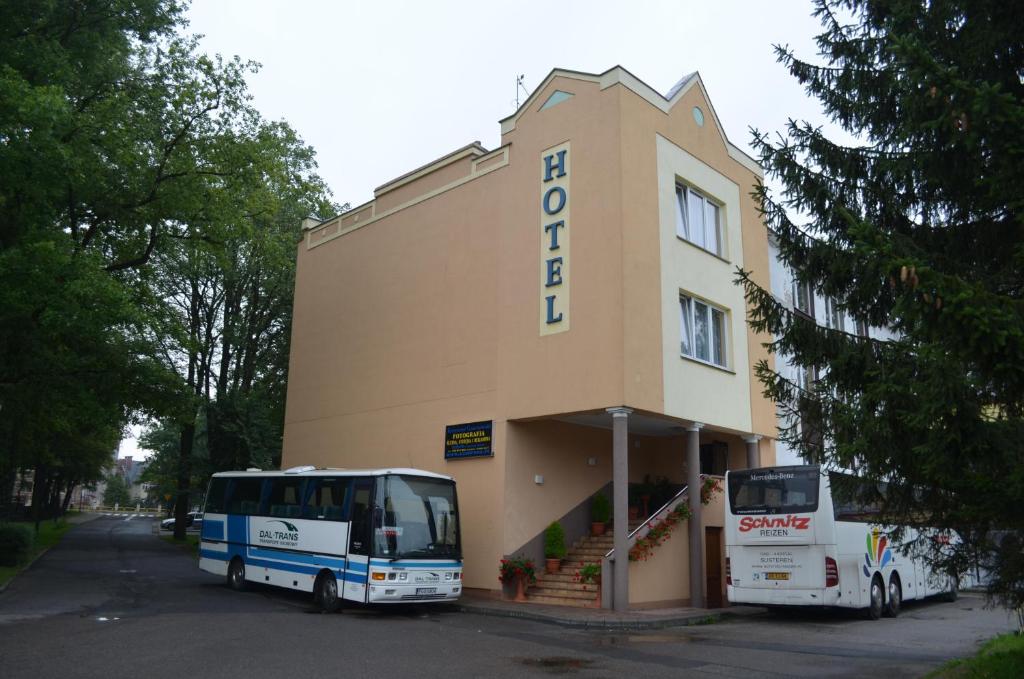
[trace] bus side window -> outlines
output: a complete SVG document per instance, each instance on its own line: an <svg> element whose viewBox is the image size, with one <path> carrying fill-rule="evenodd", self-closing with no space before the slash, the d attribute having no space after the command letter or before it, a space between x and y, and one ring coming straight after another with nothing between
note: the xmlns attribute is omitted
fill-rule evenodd
<svg viewBox="0 0 1024 679"><path fill-rule="evenodd" d="M320 478L314 478L309 481L311 488L307 490L307 500L302 510L302 517L309 519L340 521L345 519L344 510L348 493L349 483L348 479Z"/></svg>
<svg viewBox="0 0 1024 679"><path fill-rule="evenodd" d="M227 513L250 515L256 514L258 510L263 479L257 478L241 478L230 480L225 498Z"/></svg>
<svg viewBox="0 0 1024 679"><path fill-rule="evenodd" d="M283 517L298 518L301 514L302 485L305 479L295 478L275 478L269 480L269 490L266 494L266 505L269 511L269 515L275 517Z"/></svg>
<svg viewBox="0 0 1024 679"><path fill-rule="evenodd" d="M371 506L373 479L358 478L353 483L350 515L351 519L351 544L350 551L355 554L369 555L371 546L370 531L371 518L372 514Z"/></svg>
<svg viewBox="0 0 1024 679"><path fill-rule="evenodd" d="M225 510L225 496L227 484L227 479L223 478L213 478L211 480L204 511L210 513L223 513Z"/></svg>

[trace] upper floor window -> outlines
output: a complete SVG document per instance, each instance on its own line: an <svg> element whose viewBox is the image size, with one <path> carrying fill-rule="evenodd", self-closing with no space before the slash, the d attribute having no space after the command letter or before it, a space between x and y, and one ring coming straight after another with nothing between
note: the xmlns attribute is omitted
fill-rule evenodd
<svg viewBox="0 0 1024 679"><path fill-rule="evenodd" d="M828 328L836 329L841 331L845 331L845 314L838 306L836 298L825 297L825 321Z"/></svg>
<svg viewBox="0 0 1024 679"><path fill-rule="evenodd" d="M677 205L676 216L678 236L718 256L722 256L722 244L720 216L721 211L719 206L700 192L690 187L681 184L676 186Z"/></svg>
<svg viewBox="0 0 1024 679"><path fill-rule="evenodd" d="M684 295L680 295L681 317L681 351L682 355L723 367L727 367L726 350L726 333L725 326L726 312L701 300Z"/></svg>
<svg viewBox="0 0 1024 679"><path fill-rule="evenodd" d="M812 319L814 318L814 297L812 288L809 282L801 282L794 278L793 285L793 297L794 309Z"/></svg>

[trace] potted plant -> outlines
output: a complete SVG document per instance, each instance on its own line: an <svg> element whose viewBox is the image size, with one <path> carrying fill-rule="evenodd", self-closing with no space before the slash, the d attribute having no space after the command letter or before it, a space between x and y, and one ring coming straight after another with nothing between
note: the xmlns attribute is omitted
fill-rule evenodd
<svg viewBox="0 0 1024 679"><path fill-rule="evenodd" d="M558 520L550 524L545 531L544 538L544 549L546 561L546 572L549 574L555 574L560 569L561 561L566 555L565 536L564 530Z"/></svg>
<svg viewBox="0 0 1024 679"><path fill-rule="evenodd" d="M576 573L575 579L582 584L599 584L601 576L601 565L597 563L586 563Z"/></svg>
<svg viewBox="0 0 1024 679"><path fill-rule="evenodd" d="M514 583L515 587L515 601L526 601L525 591L527 584L531 584L536 581L534 561L519 554L519 556L501 560L499 566L499 579L503 584Z"/></svg>
<svg viewBox="0 0 1024 679"><path fill-rule="evenodd" d="M592 536L600 536L604 534L610 517L610 504L608 498L601 492L599 492L592 497L591 512L592 519L591 530Z"/></svg>
<svg viewBox="0 0 1024 679"><path fill-rule="evenodd" d="M598 563L586 563L577 571L574 580L584 585L596 585L596 590L597 596L595 604L597 608L601 608L601 589L600 585L601 579L601 565Z"/></svg>

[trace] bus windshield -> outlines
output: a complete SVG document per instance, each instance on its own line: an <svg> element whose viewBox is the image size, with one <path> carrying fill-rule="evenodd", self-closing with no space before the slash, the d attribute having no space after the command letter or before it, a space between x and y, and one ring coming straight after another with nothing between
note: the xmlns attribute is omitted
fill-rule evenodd
<svg viewBox="0 0 1024 679"><path fill-rule="evenodd" d="M461 550L454 483L449 480L395 475L380 478L377 496L379 500L374 515L374 556L388 558L461 558Z"/></svg>
<svg viewBox="0 0 1024 679"><path fill-rule="evenodd" d="M765 469L730 471L728 484L729 504L732 514L776 514L813 512L817 510L820 480L819 467L784 467Z"/></svg>

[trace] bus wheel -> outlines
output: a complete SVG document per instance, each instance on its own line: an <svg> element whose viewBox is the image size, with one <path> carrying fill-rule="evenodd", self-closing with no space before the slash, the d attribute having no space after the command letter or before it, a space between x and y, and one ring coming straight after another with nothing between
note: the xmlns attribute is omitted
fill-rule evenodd
<svg viewBox="0 0 1024 679"><path fill-rule="evenodd" d="M324 571L318 577L314 587L314 596L315 602L320 611L326 613L331 613L337 611L339 606L339 601L337 581L334 575L328 571Z"/></svg>
<svg viewBox="0 0 1024 679"><path fill-rule="evenodd" d="M875 620L879 619L882 615L884 604L884 586L880 576L875 575L871 583L869 605L866 611L866 615L868 619Z"/></svg>
<svg viewBox="0 0 1024 679"><path fill-rule="evenodd" d="M894 573L890 577L884 614L888 617L897 617L900 611L902 598L901 584L898 576Z"/></svg>
<svg viewBox="0 0 1024 679"><path fill-rule="evenodd" d="M243 591L246 589L245 568L243 560L236 556L230 563L227 577L228 585L236 591Z"/></svg>

